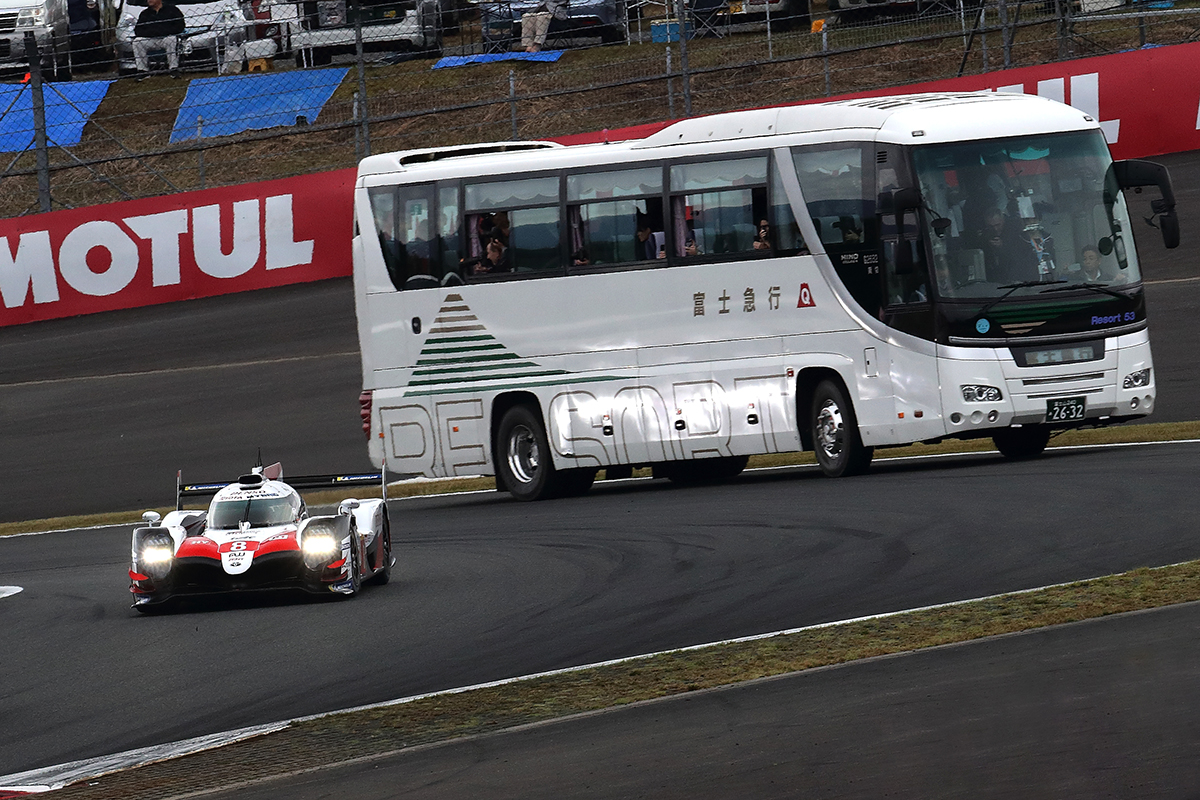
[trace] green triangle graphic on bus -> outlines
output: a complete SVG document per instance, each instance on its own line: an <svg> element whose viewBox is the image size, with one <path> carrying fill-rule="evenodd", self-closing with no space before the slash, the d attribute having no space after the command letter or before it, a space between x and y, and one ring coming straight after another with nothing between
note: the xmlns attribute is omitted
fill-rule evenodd
<svg viewBox="0 0 1200 800"><path fill-rule="evenodd" d="M445 298L433 322L416 362L405 396L474 392L561 383L561 376L571 375L567 370L549 369L514 352L489 333L459 293L450 293ZM584 381L611 380L617 376L602 376L583 379Z"/></svg>

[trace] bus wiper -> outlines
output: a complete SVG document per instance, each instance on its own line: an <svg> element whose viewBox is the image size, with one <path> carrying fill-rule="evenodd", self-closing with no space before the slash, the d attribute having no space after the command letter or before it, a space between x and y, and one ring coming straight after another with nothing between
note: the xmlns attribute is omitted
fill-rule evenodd
<svg viewBox="0 0 1200 800"><path fill-rule="evenodd" d="M1056 292L1066 291L1081 288L1110 295L1119 299L1128 299L1128 296L1116 290L1109 288L1109 284L1085 282L1043 290L1041 293Z"/></svg>
<svg viewBox="0 0 1200 800"><path fill-rule="evenodd" d="M994 306L1009 296L1018 289L1055 284L1067 283L1065 280L1045 281L1022 281L997 287L1008 291L986 303L979 312L979 316L983 316Z"/></svg>

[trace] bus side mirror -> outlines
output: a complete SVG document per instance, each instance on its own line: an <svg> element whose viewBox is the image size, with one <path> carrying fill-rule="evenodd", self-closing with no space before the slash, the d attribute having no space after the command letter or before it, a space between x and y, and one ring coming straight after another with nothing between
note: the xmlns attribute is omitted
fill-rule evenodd
<svg viewBox="0 0 1200 800"><path fill-rule="evenodd" d="M1152 217L1146 221L1152 226L1160 228L1164 245L1168 249L1175 249L1179 243L1179 230L1178 219L1175 212L1175 200L1170 176L1166 167L1156 162L1133 159L1112 162L1110 169L1111 173L1119 189L1134 189L1144 186L1157 186L1162 199L1151 201L1151 212L1158 217L1157 226ZM1106 203L1109 207L1111 219L1111 206L1106 197Z"/></svg>
<svg viewBox="0 0 1200 800"><path fill-rule="evenodd" d="M879 193L877 201L877 214L882 215L894 215L897 239L893 250L892 271L899 275L911 274L914 270L915 264L910 244L905 240L904 229L905 214L919 211L922 206L920 195L917 189L908 187Z"/></svg>

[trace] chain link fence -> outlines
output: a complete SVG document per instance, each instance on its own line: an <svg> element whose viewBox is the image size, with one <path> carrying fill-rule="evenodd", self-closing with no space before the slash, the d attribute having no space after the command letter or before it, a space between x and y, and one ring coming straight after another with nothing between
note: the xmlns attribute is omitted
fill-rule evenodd
<svg viewBox="0 0 1200 800"><path fill-rule="evenodd" d="M702 0L620 5L616 29L592 25L553 29L546 47L565 50L555 61L499 60L522 51L517 12L508 6L509 27L494 25L485 5L427 14L422 0L395 11L421 39L383 39L379 22L345 9L336 34L297 18L231 19L226 10L181 56L182 77L173 77L168 65L149 60L150 73L137 73L125 45L132 22L96 29L84 43L76 36L65 64L60 46L26 33L16 83L0 86L0 149L8 148L0 178L3 217L351 167L369 153L486 141L548 137L780 103L1194 40L1200 35L1200 8L1170 8L1155 2L1093 10L1107 0L963 3L959 0L920 7L919 13L884 15L853 7L835 12L766 4L753 16L729 0L701 15ZM323 86L319 104L298 114L293 92L308 98ZM71 138L59 124L65 114L85 123ZM694 37L679 37L678 18L686 19ZM83 82L103 98L91 109ZM487 61L440 68L439 59L460 62Z"/></svg>

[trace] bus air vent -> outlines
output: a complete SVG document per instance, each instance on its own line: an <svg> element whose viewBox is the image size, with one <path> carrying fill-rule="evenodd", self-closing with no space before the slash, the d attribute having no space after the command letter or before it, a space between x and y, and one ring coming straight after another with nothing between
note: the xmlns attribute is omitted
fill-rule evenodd
<svg viewBox="0 0 1200 800"><path fill-rule="evenodd" d="M877 151L876 160L876 164L883 164L887 163L888 159L888 153L885 149L884 151Z"/></svg>
<svg viewBox="0 0 1200 800"><path fill-rule="evenodd" d="M552 142L501 142L413 151L400 156L398 160L400 165L404 166L421 163L429 163L445 159L497 153L508 153L555 148L562 146Z"/></svg>

